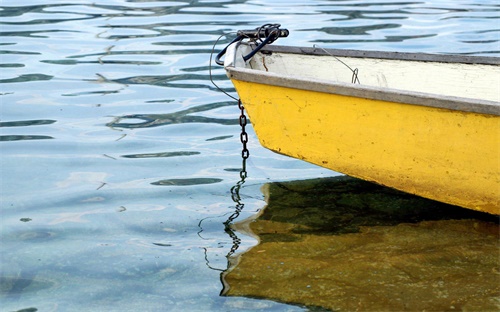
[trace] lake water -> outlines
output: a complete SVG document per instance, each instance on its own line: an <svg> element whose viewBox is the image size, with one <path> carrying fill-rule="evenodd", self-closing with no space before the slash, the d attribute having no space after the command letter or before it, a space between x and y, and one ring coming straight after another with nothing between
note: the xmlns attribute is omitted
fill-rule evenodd
<svg viewBox="0 0 500 312"><path fill-rule="evenodd" d="M36 0L24 1L2 0L0 6L1 62L0 66L1 248L0 296L2 311L179 311L305 311L318 308L288 300L254 295L219 296L223 288L221 273L228 268L228 257L257 245L257 238L228 229L224 223L240 221L257 213L267 205L260 187L267 183L335 176L339 174L263 150L249 125L249 158L246 164L248 177L241 184L239 171L242 165L237 103L214 87L209 78L209 62L212 46L221 35L270 23L280 23L292 33L277 43L291 45L414 52L451 53L500 56L500 7L496 1L428 1L228 0L153 1L137 0ZM213 76L218 85L234 95L234 91L223 70L215 66ZM231 39L229 34L216 47L220 50Z"/></svg>

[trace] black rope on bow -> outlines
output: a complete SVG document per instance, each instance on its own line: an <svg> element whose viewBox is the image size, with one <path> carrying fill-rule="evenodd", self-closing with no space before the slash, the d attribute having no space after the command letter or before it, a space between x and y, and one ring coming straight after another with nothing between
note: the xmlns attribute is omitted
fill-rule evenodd
<svg viewBox="0 0 500 312"><path fill-rule="evenodd" d="M229 46L234 43L242 40L246 38L251 40L255 42L260 42L249 54L242 57L246 61L252 57L267 44L269 44L273 42L277 39L281 37L286 37L289 35L289 31L286 29L280 29L281 25L279 24L265 24L253 30L241 30L237 32L237 37L230 42L225 48L218 53L214 61L219 65L223 66L225 64L221 59L225 54Z"/></svg>

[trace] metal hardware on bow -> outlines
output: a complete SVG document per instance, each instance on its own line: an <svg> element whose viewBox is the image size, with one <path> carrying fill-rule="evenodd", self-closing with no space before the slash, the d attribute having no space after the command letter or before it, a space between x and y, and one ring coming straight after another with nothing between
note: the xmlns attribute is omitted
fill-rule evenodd
<svg viewBox="0 0 500 312"><path fill-rule="evenodd" d="M230 42L224 49L219 52L214 61L219 65L223 66L225 64L221 59L225 54L229 45L244 39L249 39L259 44L248 54L242 58L246 61L252 57L267 44L269 44L281 37L286 37L289 35L289 31L286 29L280 29L281 25L279 24L265 24L253 30L241 30L237 32L237 37Z"/></svg>

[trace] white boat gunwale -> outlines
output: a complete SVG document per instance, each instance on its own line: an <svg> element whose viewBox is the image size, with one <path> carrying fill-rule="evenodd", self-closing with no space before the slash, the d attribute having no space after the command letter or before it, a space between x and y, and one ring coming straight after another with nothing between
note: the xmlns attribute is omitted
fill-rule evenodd
<svg viewBox="0 0 500 312"><path fill-rule="evenodd" d="M268 45L261 49L261 53L273 53L271 52L285 53L302 54L306 55L331 56L331 55L343 57L371 58L397 60L420 61L434 62L451 63L499 65L500 65L500 57L447 54L415 53L363 50L341 49L336 49L316 47L300 47L292 46Z"/></svg>
<svg viewBox="0 0 500 312"><path fill-rule="evenodd" d="M500 102L485 100L413 91L339 82L328 80L305 78L257 70L235 66L236 49L234 53L227 53L225 67L229 78L249 82L312 91L377 100L445 109L491 115L500 115ZM263 56L274 53L286 53L308 55L316 55L342 57L373 58L404 61L472 64L495 65L500 65L500 58L494 57L451 55L373 51L346 50L268 45L258 53ZM240 44L235 43L235 48Z"/></svg>

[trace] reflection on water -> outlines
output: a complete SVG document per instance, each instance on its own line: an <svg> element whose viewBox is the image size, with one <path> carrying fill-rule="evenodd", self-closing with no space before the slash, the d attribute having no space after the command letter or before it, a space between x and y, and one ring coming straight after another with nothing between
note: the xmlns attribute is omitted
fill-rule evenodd
<svg viewBox="0 0 500 312"><path fill-rule="evenodd" d="M120 157L131 158L143 158L162 157L166 157L187 156L196 155L200 154L199 152L181 151L177 152L169 152L153 153L141 154L123 155Z"/></svg>
<svg viewBox="0 0 500 312"><path fill-rule="evenodd" d="M266 184L263 188L268 204L260 214L232 226L236 231L254 236L260 241L258 245L231 259L232 265L223 275L224 295L270 299L334 311L401 311L405 310L432 311L456 310L491 311L499 309L498 296L500 292L498 262L499 234L497 217L443 204L406 194L356 179L342 177Z"/></svg>
<svg viewBox="0 0 500 312"><path fill-rule="evenodd" d="M48 125L52 124L56 122L56 120L21 120L23 121L18 121L0 122L0 127L22 127L29 126L44 125ZM44 135L0 135L0 141L9 141L30 140L54 139L53 137Z"/></svg>
<svg viewBox="0 0 500 312"><path fill-rule="evenodd" d="M24 126L41 125L45 125L52 124L56 122L56 120L26 120L22 121L18 121L4 122L0 122L0 127L13 127Z"/></svg>
<svg viewBox="0 0 500 312"><path fill-rule="evenodd" d="M11 141L30 140L37 140L48 139L52 139L54 138L50 136L38 135L1 135L0 137L0 141Z"/></svg>
<svg viewBox="0 0 500 312"><path fill-rule="evenodd" d="M183 186L194 185L209 184L221 182L223 181L222 179L210 178L193 178L189 179L171 179L161 180L156 182L150 183L153 185L172 185Z"/></svg>
<svg viewBox="0 0 500 312"><path fill-rule="evenodd" d="M292 33L277 44L413 52L499 55L498 3L492 0L450 1L418 1L236 0L214 1L190 0L162 1L124 0L43 0L29 1L1 0L0 6L0 300L5 311L183 311L304 311L299 307L243 297L220 297L219 271L210 268L226 269L228 253L245 251L257 241L233 231L228 224L253 215L264 206L260 186L267 182L331 176L336 173L271 153L261 148L249 124L247 128L250 154L246 184L238 183L242 166L238 104L212 86L210 75L224 91L234 94L234 89L221 67L208 67L213 45L221 35L270 23L280 23ZM372 191L368 188L358 195L339 197L340 191L326 202L315 202L317 195L287 195L310 206L324 205L330 211L342 203L344 213L308 212L308 218L292 204L284 215L274 215L276 226L307 220L304 226L293 225L294 234L262 235L262 240L300 242L301 238L319 232L324 237L358 235L377 224L397 229L400 216L418 226L433 213L424 209L426 204L411 202L423 209L420 214L399 215L398 207L409 201L405 196L392 196L390 202L375 209L380 190ZM215 49L223 48L233 35L221 38Z"/></svg>

